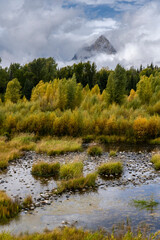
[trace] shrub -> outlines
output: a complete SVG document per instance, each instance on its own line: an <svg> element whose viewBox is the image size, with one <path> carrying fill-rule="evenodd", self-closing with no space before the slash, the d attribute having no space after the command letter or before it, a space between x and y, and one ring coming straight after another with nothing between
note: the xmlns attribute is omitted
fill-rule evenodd
<svg viewBox="0 0 160 240"><path fill-rule="evenodd" d="M95 182L97 177L97 174L95 173L91 173L86 176L87 177L83 177L67 180L69 181L63 181L59 184L56 192L53 192L59 194L60 194L64 192L72 190L73 191L77 190L81 190L86 187L93 187L95 186Z"/></svg>
<svg viewBox="0 0 160 240"><path fill-rule="evenodd" d="M138 139L136 140L142 141L146 139L148 132L148 122L146 118L138 117L138 118L134 120L133 126L135 137Z"/></svg>
<svg viewBox="0 0 160 240"><path fill-rule="evenodd" d="M160 121L159 117L155 116L151 117L148 121L148 137L150 138L154 138L158 136L160 132Z"/></svg>
<svg viewBox="0 0 160 240"><path fill-rule="evenodd" d="M9 220L9 219L14 217L17 216L20 211L20 206L18 202L16 201L14 201L6 195L6 193L2 191L0 191L0 222L5 222Z"/></svg>
<svg viewBox="0 0 160 240"><path fill-rule="evenodd" d="M30 195L26 197L23 201L23 207L26 208L30 208L33 203L32 196Z"/></svg>
<svg viewBox="0 0 160 240"><path fill-rule="evenodd" d="M60 164L58 162L56 163L49 163L43 162L40 162L33 164L31 173L34 175L39 176L46 177L51 176L55 176L55 177L59 175L60 168Z"/></svg>
<svg viewBox="0 0 160 240"><path fill-rule="evenodd" d="M112 176L119 175L122 173L123 169L122 164L119 162L107 162L109 163L105 163L100 166L99 166L98 170L98 174L101 175L107 176L114 175Z"/></svg>
<svg viewBox="0 0 160 240"><path fill-rule="evenodd" d="M90 147L89 147L87 151L89 155L94 156L98 156L102 155L102 148L99 146L92 146Z"/></svg>
<svg viewBox="0 0 160 240"><path fill-rule="evenodd" d="M68 180L68 179L81 177L83 174L83 163L81 162L72 162L74 163L69 163L61 166L60 171L60 178L63 179Z"/></svg>
<svg viewBox="0 0 160 240"><path fill-rule="evenodd" d="M153 163L156 170L160 170L160 154L156 154L152 156L151 162Z"/></svg>

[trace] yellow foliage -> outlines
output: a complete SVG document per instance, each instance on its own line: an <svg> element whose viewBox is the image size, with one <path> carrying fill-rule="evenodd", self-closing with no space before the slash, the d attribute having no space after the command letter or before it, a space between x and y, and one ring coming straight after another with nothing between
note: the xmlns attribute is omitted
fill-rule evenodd
<svg viewBox="0 0 160 240"><path fill-rule="evenodd" d="M105 129L105 133L109 135L111 135L116 134L117 130L117 126L116 119L114 115L110 116L110 117L107 121Z"/></svg>
<svg viewBox="0 0 160 240"><path fill-rule="evenodd" d="M91 94L94 95L99 95L100 94L100 90L98 84L96 84L91 90Z"/></svg>
<svg viewBox="0 0 160 240"><path fill-rule="evenodd" d="M158 116L155 116L151 117L148 121L148 136L154 138L158 135L160 134L160 120Z"/></svg>
<svg viewBox="0 0 160 240"><path fill-rule="evenodd" d="M135 91L133 90L135 89L131 89L130 94L128 97L128 101L131 102L133 99L134 101L134 99L137 95Z"/></svg>
<svg viewBox="0 0 160 240"><path fill-rule="evenodd" d="M10 115L7 116L5 122L5 127L7 131L12 131L12 132L16 130L17 121L15 116L10 114Z"/></svg>
<svg viewBox="0 0 160 240"><path fill-rule="evenodd" d="M146 118L139 116L141 117L139 117L134 120L133 127L134 133L138 141L139 140L143 140L147 137L148 131L148 122Z"/></svg>

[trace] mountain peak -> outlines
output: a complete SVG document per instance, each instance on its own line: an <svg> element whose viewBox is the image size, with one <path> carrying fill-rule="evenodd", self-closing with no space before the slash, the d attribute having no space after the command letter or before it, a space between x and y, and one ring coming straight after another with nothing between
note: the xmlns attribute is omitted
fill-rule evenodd
<svg viewBox="0 0 160 240"><path fill-rule="evenodd" d="M105 41L109 42L107 38L103 35L99 36L97 40L96 39L96 43L98 41L104 41L105 43Z"/></svg>
<svg viewBox="0 0 160 240"><path fill-rule="evenodd" d="M116 51L112 45L107 38L103 35L101 35L92 45L85 47L84 47L77 52L74 56L72 60L84 60L93 57L98 54L102 53L107 54L115 54L116 52Z"/></svg>

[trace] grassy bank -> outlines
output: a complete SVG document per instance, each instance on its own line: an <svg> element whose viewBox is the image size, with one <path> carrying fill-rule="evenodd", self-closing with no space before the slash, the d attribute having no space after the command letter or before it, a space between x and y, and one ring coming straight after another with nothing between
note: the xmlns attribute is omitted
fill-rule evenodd
<svg viewBox="0 0 160 240"><path fill-rule="evenodd" d="M125 232L116 233L108 234L103 233L103 231L92 232L90 231L84 231L83 229L79 229L66 227L62 229L56 229L53 231L49 231L45 233L37 233L29 235L28 234L26 235L14 236L9 233L5 233L5 232L0 234L0 240L152 240L159 240L160 238L160 233L158 233L158 232L147 237L142 233L140 231L136 234L134 234L129 230Z"/></svg>
<svg viewBox="0 0 160 240"><path fill-rule="evenodd" d="M49 155L63 154L69 152L75 152L80 151L82 150L81 143L81 139L66 138L62 138L62 139L47 137L49 138L44 138L40 140L37 144L35 149L37 153L47 153Z"/></svg>
<svg viewBox="0 0 160 240"><path fill-rule="evenodd" d="M33 134L21 133L21 134L13 136L10 140L6 137L0 137L0 169L4 169L8 167L9 162L20 157L24 154L24 151L28 151L32 150L37 152L38 153L45 153L49 155L62 154L69 152L74 152L83 150L82 149L82 142L80 138L76 139L68 137L62 138L61 139L53 137L38 138Z"/></svg>

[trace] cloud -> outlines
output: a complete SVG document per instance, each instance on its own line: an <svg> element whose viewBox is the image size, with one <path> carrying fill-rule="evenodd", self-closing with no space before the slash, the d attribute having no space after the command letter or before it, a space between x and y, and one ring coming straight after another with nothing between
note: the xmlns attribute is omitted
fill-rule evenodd
<svg viewBox="0 0 160 240"><path fill-rule="evenodd" d="M59 42L63 42L61 40L57 40L56 36L61 36L64 30L64 34L68 31L67 27L71 26L72 21L77 18L77 10L73 9L66 9L62 7L62 1L51 1L33 0L35 1L27 0L22 1L18 0L14 1L14 5L12 0L2 0L2 5L0 11L0 55L4 63L4 64L8 64L12 61L18 61L23 62L27 59L29 60L35 57L48 56L54 56L54 54L57 50L58 44L54 41L55 39Z"/></svg>
<svg viewBox="0 0 160 240"><path fill-rule="evenodd" d="M138 67L141 63L145 65L152 62L156 63L160 63L160 58L158 53L160 52L160 17L159 13L160 9L160 5L159 1L139 0L130 0L126 1L118 0L87 0L89 1L79 0L70 1L58 0L9 0L1 0L0 17L0 54L3 66L8 65L12 62L19 62L23 64L36 58L41 57L54 57L61 65L68 64L78 49L85 45L93 42L99 35L104 34L111 42L118 52L115 56L107 56L103 54L92 59L99 67L108 66L113 69L118 62L127 67L134 65ZM113 8L117 11L122 11L119 15L111 17L95 15L95 18L90 19L85 13L86 2L89 5L101 6L106 5ZM70 3L76 3L73 7Z"/></svg>
<svg viewBox="0 0 160 240"><path fill-rule="evenodd" d="M79 8L67 8L63 7L63 0L54 0L54 2L50 0L42 1L44 0L15 0L13 5L13 0L2 0L2 6L0 10L0 55L2 58L3 65L8 65L12 62L19 62L22 64L35 58L40 57L46 57L53 56L57 60L64 60L71 59L78 47L82 46L85 42L92 41L97 36L105 32L116 28L117 23L114 19L108 18L89 20L84 15L83 9Z"/></svg>
<svg viewBox="0 0 160 240"><path fill-rule="evenodd" d="M116 27L111 29L113 30L105 33L105 34L117 50L117 54L108 56L103 54L96 56L90 60L96 62L98 68L107 66L111 68L115 67L118 62L127 68L133 66L138 67L142 64L145 66L152 62L155 64L160 65L160 54L159 56L160 48L160 24L159 26L160 18L159 12L160 10L160 3L157 1L153 1L149 3L133 12L128 12L124 14L120 22L116 26Z"/></svg>
<svg viewBox="0 0 160 240"><path fill-rule="evenodd" d="M72 2L79 4L89 5L96 6L103 5L107 5L116 10L117 11L121 11L132 10L136 8L138 5L138 7L143 5L151 1L152 0L125 0L127 1L121 0L87 0L89 1L81 0L75 0Z"/></svg>

